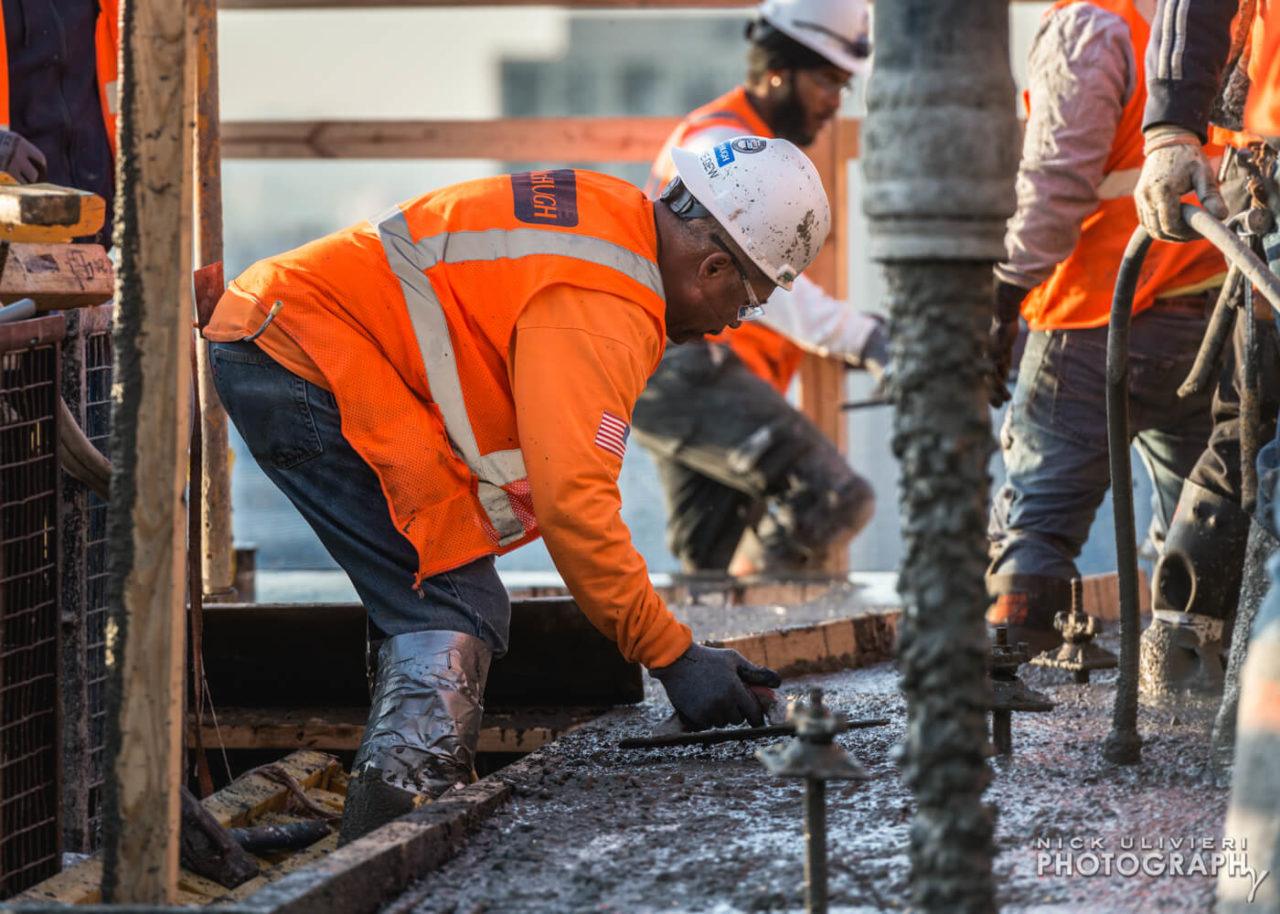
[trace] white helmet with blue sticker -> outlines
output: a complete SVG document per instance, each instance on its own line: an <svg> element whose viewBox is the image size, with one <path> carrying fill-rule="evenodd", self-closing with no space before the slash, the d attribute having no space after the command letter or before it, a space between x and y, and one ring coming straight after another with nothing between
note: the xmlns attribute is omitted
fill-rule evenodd
<svg viewBox="0 0 1280 914"><path fill-rule="evenodd" d="M689 192L716 219L744 252L776 285L789 290L796 277L812 263L830 231L831 217L828 199L816 168L801 150L786 139L738 136L702 153L676 148L671 151L677 174Z"/></svg>

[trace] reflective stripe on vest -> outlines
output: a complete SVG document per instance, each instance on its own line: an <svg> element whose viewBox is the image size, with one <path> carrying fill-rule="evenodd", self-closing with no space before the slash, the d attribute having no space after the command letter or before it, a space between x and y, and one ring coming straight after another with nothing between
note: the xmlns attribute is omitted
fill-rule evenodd
<svg viewBox="0 0 1280 914"><path fill-rule="evenodd" d="M1097 195L1100 200L1117 199L1132 196L1138 182L1141 172L1141 167L1116 170L1105 175L1098 188ZM1221 155L1208 157L1208 162L1216 174L1221 161Z"/></svg>
<svg viewBox="0 0 1280 914"><path fill-rule="evenodd" d="M414 244L404 212L396 206L374 221L388 263L399 281L416 338L433 399L442 413L446 432L455 450L478 479L477 494L484 510L499 537L499 545L506 545L524 536L524 527L502 487L527 477L522 453L518 448L481 454L466 408L460 377L444 310L426 273L441 262L450 264L551 255L573 258L612 269L663 297L661 277L657 264L619 245L593 236L536 229L498 229L444 233L424 237Z"/></svg>

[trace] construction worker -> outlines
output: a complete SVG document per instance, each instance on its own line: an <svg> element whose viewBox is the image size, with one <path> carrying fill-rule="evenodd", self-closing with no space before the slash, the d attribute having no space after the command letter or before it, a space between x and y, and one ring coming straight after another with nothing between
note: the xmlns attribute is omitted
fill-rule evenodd
<svg viewBox="0 0 1280 914"><path fill-rule="evenodd" d="M833 298L802 275L790 290L775 291L761 320L710 338L671 348L637 404L634 419L637 438L655 458L668 505L668 546L686 571L751 571L786 571L811 567L830 548L847 542L872 518L874 491L821 432L785 399L786 392L805 351L832 356L881 376L888 361L887 337L880 320ZM743 132L782 137L806 147L837 112L852 75L864 67L869 51L867 8L863 0L766 0L750 26L747 82L689 114L673 132L655 161L647 189L655 197L674 175L672 153L677 147L704 152Z"/></svg>
<svg viewBox="0 0 1280 914"><path fill-rule="evenodd" d="M635 401L669 340L684 342L755 317L775 286L789 287L817 253L830 228L829 205L814 167L795 146L783 140L739 136L704 154L676 152L677 177L657 202L623 181L586 171L550 170L475 180L429 193L374 218L253 266L231 284L207 328L217 389L233 422L268 477L289 497L351 579L367 610L377 648L377 678L368 727L355 761L342 832L346 841L470 777L489 661L506 650L510 607L492 559L542 535L564 581L591 622L661 681L676 711L691 728L761 720L761 706L746 685L777 685L778 676L731 651L700 647L657 596L621 517L617 483Z"/></svg>
<svg viewBox="0 0 1280 914"><path fill-rule="evenodd" d="M1280 145L1280 5L1271 0L1237 4L1236 0L1161 1L1155 13L1160 26L1148 54L1149 99L1144 118L1146 157L1136 193L1141 223L1153 236L1172 240L1196 237L1179 212L1186 193L1194 192L1206 210L1220 219L1231 212L1212 167L1199 148L1212 120L1243 129L1233 145L1230 162L1251 175L1251 200L1274 213L1278 205L1276 166ZM1280 631L1280 561L1270 559L1271 588L1252 625L1240 686L1231 797L1223 836L1246 850L1250 872L1219 871L1217 911L1223 914L1280 910L1280 893L1274 873L1280 853ZM1258 521L1269 526L1272 537L1280 535L1280 446L1274 437L1258 456ZM1273 224L1262 239L1265 251L1274 251L1279 238Z"/></svg>
<svg viewBox="0 0 1280 914"><path fill-rule="evenodd" d="M1041 651L1062 643L1053 621L1070 607L1070 580L1079 574L1075 562L1110 482L1105 407L1105 343L1116 270L1137 220L1132 194L1142 156L1143 54L1150 30L1150 5L1142 0L1062 0L1045 13L1029 54L1026 134L1017 182L1018 206L1008 225L1005 261L996 266L995 314L989 332L989 353L994 368L993 407L1010 398L1005 385L1021 315L1031 329L1000 438L1008 478L994 499L990 520L989 623L1009 626L1011 640ZM1131 419L1136 444L1152 479L1160 527L1168 523L1186 476L1200 454L1211 428L1209 393L1181 400L1175 390L1191 368L1224 272L1222 257L1206 242L1189 245L1158 244L1152 248L1136 294L1130 339Z"/></svg>
<svg viewBox="0 0 1280 914"><path fill-rule="evenodd" d="M0 162L0 169L22 184L43 181L93 192L107 200L109 213L114 196L114 158L116 139L118 24L117 0L66 0L56 3L27 0L2 0L0 24ZM95 240L109 245L111 222L109 217Z"/></svg>

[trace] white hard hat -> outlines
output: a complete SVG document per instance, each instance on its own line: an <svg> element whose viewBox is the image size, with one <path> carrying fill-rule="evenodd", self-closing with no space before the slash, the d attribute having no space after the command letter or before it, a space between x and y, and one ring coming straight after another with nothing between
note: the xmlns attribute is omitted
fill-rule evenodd
<svg viewBox="0 0 1280 914"><path fill-rule="evenodd" d="M870 32L868 8L865 0L763 0L758 15L767 23L801 44L819 54L838 67L852 73L862 72L870 51Z"/></svg>
<svg viewBox="0 0 1280 914"><path fill-rule="evenodd" d="M796 276L811 264L827 237L831 223L829 202L816 168L804 153L786 139L738 136L701 154L677 147L671 151L675 171L691 195L723 226L734 241L773 282L789 291Z"/></svg>

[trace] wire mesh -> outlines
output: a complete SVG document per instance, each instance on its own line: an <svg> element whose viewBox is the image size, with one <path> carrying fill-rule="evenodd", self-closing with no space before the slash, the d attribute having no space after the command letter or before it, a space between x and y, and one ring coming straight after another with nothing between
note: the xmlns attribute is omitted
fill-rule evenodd
<svg viewBox="0 0 1280 914"><path fill-rule="evenodd" d="M58 532L58 472L57 445L58 357L56 344L45 343L0 353L0 896L10 895L57 872L59 864L58 767Z"/></svg>
<svg viewBox="0 0 1280 914"><path fill-rule="evenodd" d="M102 791L105 775L105 739L106 711L105 707L107 602L106 597L107 562L107 504L95 494L89 492L85 530L85 566L86 674L89 751L88 814L92 847L96 850L100 846ZM111 420L112 353L110 330L106 329L85 335L85 435L102 453L107 454Z"/></svg>

